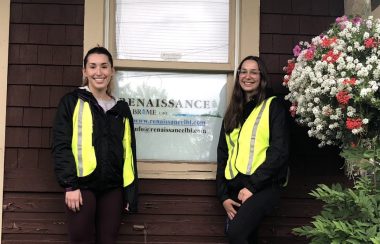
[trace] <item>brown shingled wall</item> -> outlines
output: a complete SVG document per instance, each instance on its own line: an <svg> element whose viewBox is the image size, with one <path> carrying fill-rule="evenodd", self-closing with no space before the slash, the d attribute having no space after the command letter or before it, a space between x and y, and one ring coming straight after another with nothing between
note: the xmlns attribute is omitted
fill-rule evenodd
<svg viewBox="0 0 380 244"><path fill-rule="evenodd" d="M62 95L80 84L81 80L81 66L83 51L84 0L12 0L11 6L8 77L7 110L6 123L4 201L3 228L2 243L28 243L35 238L40 243L50 239L51 229L56 220L46 221L56 214L47 214L35 209L43 209L43 204L50 192L55 192L54 197L61 198L62 194L53 176L51 153L51 128L57 104ZM63 205L57 205L54 212L63 213ZM65 234L57 238L65 241Z"/></svg>

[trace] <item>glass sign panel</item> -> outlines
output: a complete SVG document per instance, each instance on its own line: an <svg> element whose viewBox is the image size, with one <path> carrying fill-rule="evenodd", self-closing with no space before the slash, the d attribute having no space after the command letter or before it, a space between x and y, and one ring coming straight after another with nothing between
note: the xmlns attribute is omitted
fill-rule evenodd
<svg viewBox="0 0 380 244"><path fill-rule="evenodd" d="M134 120L137 145L137 156L139 160L172 161L216 162L216 152L222 120L226 106L226 90L227 74L198 74L163 72L143 72L117 71L116 77L117 83L116 95L126 100L130 107Z"/></svg>

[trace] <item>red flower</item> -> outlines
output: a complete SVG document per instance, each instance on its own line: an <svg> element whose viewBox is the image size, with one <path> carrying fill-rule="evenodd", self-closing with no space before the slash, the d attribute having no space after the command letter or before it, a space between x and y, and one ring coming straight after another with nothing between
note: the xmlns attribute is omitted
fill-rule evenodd
<svg viewBox="0 0 380 244"><path fill-rule="evenodd" d="M313 60L314 56L314 52L316 52L312 49L308 49L305 55L306 60L309 60L307 61Z"/></svg>
<svg viewBox="0 0 380 244"><path fill-rule="evenodd" d="M293 103L289 110L292 117L295 117L297 109L297 107L298 107L296 103Z"/></svg>
<svg viewBox="0 0 380 244"><path fill-rule="evenodd" d="M290 59L289 61L288 59L288 63L287 66L282 69L286 72L287 75L284 77L283 82L285 85L289 82L291 74L295 66L295 62L294 59Z"/></svg>
<svg viewBox="0 0 380 244"><path fill-rule="evenodd" d="M288 66L283 67L283 71L285 71L287 75L290 75L292 72L295 66L295 62L294 59L289 59L287 65Z"/></svg>
<svg viewBox="0 0 380 244"><path fill-rule="evenodd" d="M328 37L322 39L322 44L321 42L322 47L326 47L324 48L330 47L331 44L335 43L337 38L336 37L330 38L326 38Z"/></svg>
<svg viewBox="0 0 380 244"><path fill-rule="evenodd" d="M372 36L371 38L367 38L369 39L364 40L364 44L366 48L372 48L376 46L377 44Z"/></svg>
<svg viewBox="0 0 380 244"><path fill-rule="evenodd" d="M351 130L356 129L357 129L361 128L362 124L362 120L359 118L347 118L346 123L346 128Z"/></svg>
<svg viewBox="0 0 380 244"><path fill-rule="evenodd" d="M351 98L350 94L346 91L340 91L336 96L337 99L340 104L347 105L349 101L350 97Z"/></svg>
<svg viewBox="0 0 380 244"><path fill-rule="evenodd" d="M322 57L322 60L327 62L330 63L335 63L339 57L340 55L340 51L338 54L334 54L333 50L330 50L326 55L325 53Z"/></svg>
<svg viewBox="0 0 380 244"><path fill-rule="evenodd" d="M284 77L283 82L284 84L288 84L288 83L290 79L290 77Z"/></svg>
<svg viewBox="0 0 380 244"><path fill-rule="evenodd" d="M288 64L286 68L287 75L288 73L290 75L292 72L295 66L295 63L293 62L288 62Z"/></svg>
<svg viewBox="0 0 380 244"><path fill-rule="evenodd" d="M345 79L343 82L344 85L352 85L352 86L356 85L356 78L353 78L349 79Z"/></svg>

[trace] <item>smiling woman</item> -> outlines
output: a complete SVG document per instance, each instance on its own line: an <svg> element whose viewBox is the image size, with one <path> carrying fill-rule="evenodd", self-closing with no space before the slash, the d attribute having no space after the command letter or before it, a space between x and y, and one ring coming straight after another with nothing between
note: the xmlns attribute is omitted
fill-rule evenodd
<svg viewBox="0 0 380 244"><path fill-rule="evenodd" d="M93 243L95 238L97 243L115 243L118 235L123 210L135 212L137 208L137 182L136 147L132 114L127 103L123 100L116 101L112 94L111 84L114 73L112 56L104 47L95 47L88 51L83 62L84 86L77 89L64 96L61 100L58 108L53 128L53 151L55 163L55 173L59 183L65 190L66 215L68 220L68 226L70 243ZM95 231L96 237L91 234Z"/></svg>
<svg viewBox="0 0 380 244"><path fill-rule="evenodd" d="M280 187L286 180L289 151L289 131L286 121L286 113L278 99L269 95L267 89L267 75L265 65L259 57L249 56L242 60L239 66L239 71L235 79L235 83L230 104L227 110L220 133L217 155L217 169L216 180L218 197L226 212L227 220L226 233L231 244L258 243L257 230L263 218L270 212L280 199Z"/></svg>

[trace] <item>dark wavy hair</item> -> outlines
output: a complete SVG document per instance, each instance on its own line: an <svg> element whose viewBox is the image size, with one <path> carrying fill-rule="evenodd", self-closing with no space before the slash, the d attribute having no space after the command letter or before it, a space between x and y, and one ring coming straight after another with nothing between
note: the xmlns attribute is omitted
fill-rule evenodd
<svg viewBox="0 0 380 244"><path fill-rule="evenodd" d="M237 70L240 70L244 62L248 60L256 61L260 72L260 83L258 89L258 91L255 96L251 98L247 98L245 93L241 87L239 81L239 72L236 73L234 86L231 99L224 118L224 125L226 133L231 133L234 129L239 127L243 121L243 111L244 105L248 99L254 99L258 102L256 104L258 105L265 100L267 94L266 93L268 80L268 76L267 72L266 67L262 59L257 56L246 56L240 63Z"/></svg>
<svg viewBox="0 0 380 244"><path fill-rule="evenodd" d="M88 57L93 54L102 54L107 56L112 68L114 67L113 64L113 59L111 53L105 48L100 46L96 46L88 51L85 56L83 62L83 68L85 69L86 66L88 62ZM111 79L111 80L109 84L108 83L107 91L106 91L109 96L112 96L113 86L114 86L112 78ZM83 79L82 85L84 86L88 85L88 81L87 79Z"/></svg>

